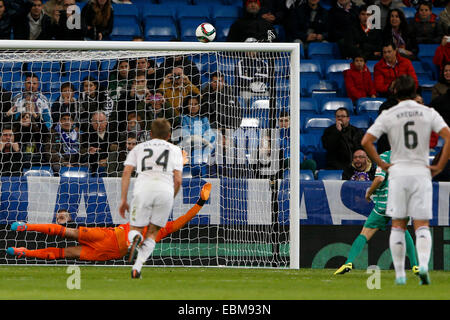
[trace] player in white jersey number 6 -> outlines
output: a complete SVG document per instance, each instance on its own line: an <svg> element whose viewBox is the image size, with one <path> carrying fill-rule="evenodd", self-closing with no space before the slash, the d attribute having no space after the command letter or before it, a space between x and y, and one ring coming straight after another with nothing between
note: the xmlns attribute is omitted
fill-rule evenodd
<svg viewBox="0 0 450 320"><path fill-rule="evenodd" d="M157 119L152 122L151 129L151 140L140 143L129 153L124 163L124 171L122 177L121 203L119 209L120 215L125 219L125 212L130 211L130 231L128 236L131 244L129 256L133 259L136 248L138 253L131 272L131 278L140 278L141 270L143 265L154 250L156 237L160 228L166 224L173 206L173 201L181 186L182 178L183 156L180 148L170 143L171 129L170 123L165 119ZM131 175L134 170L139 174L135 182L131 207L131 212L128 203L127 198ZM148 230L143 240L142 232L148 225Z"/></svg>
<svg viewBox="0 0 450 320"><path fill-rule="evenodd" d="M416 246L419 265L419 276L422 284L430 284L428 268L431 251L432 241L429 226L429 221L432 217L432 178L443 170L449 158L450 144L450 129L438 112L413 100L416 95L414 80L409 76L405 75L398 78L394 85L394 92L399 102L396 106L382 112L368 130L362 140L362 144L369 156L384 170L389 173L388 200L386 214L392 217L392 225L389 242L396 276L396 284L406 284L405 263L405 233L408 217L412 217L416 238ZM431 131L437 132L444 140L442 155L436 165L429 165L429 144ZM383 133L387 134L391 147L391 164L386 163L382 160L376 151L374 143Z"/></svg>

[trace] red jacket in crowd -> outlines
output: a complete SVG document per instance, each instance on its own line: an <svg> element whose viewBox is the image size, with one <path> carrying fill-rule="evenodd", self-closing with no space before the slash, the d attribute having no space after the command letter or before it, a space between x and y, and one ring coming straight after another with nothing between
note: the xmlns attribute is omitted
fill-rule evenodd
<svg viewBox="0 0 450 320"><path fill-rule="evenodd" d="M375 86L370 72L365 64L362 71L356 69L355 65L352 62L350 65L350 69L344 71L344 77L346 90L348 97L355 101L360 98L369 97L376 94Z"/></svg>
<svg viewBox="0 0 450 320"><path fill-rule="evenodd" d="M447 42L445 46L440 45L437 49L433 58L433 62L435 65L439 67L440 73L442 72L442 69L445 63L450 62L450 42Z"/></svg>
<svg viewBox="0 0 450 320"><path fill-rule="evenodd" d="M393 66L389 66L383 57L379 62L375 64L374 69L374 80L375 86L377 93L384 95L388 92L388 89L392 81L401 76L407 74L414 78L417 87L419 86L418 81L416 73L412 64L410 60L401 56L397 53L397 63Z"/></svg>

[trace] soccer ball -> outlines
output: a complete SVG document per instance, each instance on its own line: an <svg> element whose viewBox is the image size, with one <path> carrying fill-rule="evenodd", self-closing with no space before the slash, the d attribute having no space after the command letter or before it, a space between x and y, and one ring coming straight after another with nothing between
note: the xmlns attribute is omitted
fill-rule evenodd
<svg viewBox="0 0 450 320"><path fill-rule="evenodd" d="M196 36L199 41L205 43L213 41L215 39L216 33L214 26L209 23L202 23L197 27L196 32Z"/></svg>

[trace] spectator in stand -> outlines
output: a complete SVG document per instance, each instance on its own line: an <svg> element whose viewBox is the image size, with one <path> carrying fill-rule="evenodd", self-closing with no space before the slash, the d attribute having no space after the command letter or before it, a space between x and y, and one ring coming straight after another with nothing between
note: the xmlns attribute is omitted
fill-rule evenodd
<svg viewBox="0 0 450 320"><path fill-rule="evenodd" d="M440 46L436 49L435 54L433 58L433 64L437 66L439 68L439 72L442 73L443 67L446 63L450 62L450 33L447 34L447 35L442 38Z"/></svg>
<svg viewBox="0 0 450 320"><path fill-rule="evenodd" d="M359 24L355 25L352 31L351 37L347 37L345 41L352 41L349 43L345 42L345 52L352 57L358 52L364 55L367 60L377 60L381 58L381 44L382 34L380 29L376 29L376 27L368 23L368 20L370 16L367 5L364 5L359 8Z"/></svg>
<svg viewBox="0 0 450 320"><path fill-rule="evenodd" d="M382 51L383 57L374 67L374 79L375 87L378 96L387 97L389 92L388 91L389 87L395 79L402 75L407 74L413 77L418 88L418 80L413 66L410 60L401 56L398 52L398 50L395 44L391 42L383 45Z"/></svg>
<svg viewBox="0 0 450 320"><path fill-rule="evenodd" d="M279 24L283 21L285 14L283 3L283 1L275 0L260 0L261 6L260 12L259 13L262 18L274 25ZM245 6L246 0L244 0L243 3L243 7Z"/></svg>
<svg viewBox="0 0 450 320"><path fill-rule="evenodd" d="M33 3L31 0L0 0L0 39L11 39L11 32L16 25L26 19L27 14L29 13Z"/></svg>
<svg viewBox="0 0 450 320"><path fill-rule="evenodd" d="M63 10L60 11L60 15L58 21L58 31L55 36L56 40L84 40L84 35L81 26L77 26L76 23L77 20L75 16L72 19L72 15L77 14L76 10L79 10L79 6L77 9L75 0L63 0Z"/></svg>
<svg viewBox="0 0 450 320"><path fill-rule="evenodd" d="M450 61L443 65L444 66L438 82L433 86L432 91L432 100L433 100L439 96L446 94L447 92L450 88Z"/></svg>
<svg viewBox="0 0 450 320"><path fill-rule="evenodd" d="M155 91L148 91L144 101L137 106L138 113L144 122L144 127L147 131L151 129L151 124L155 119L160 118L164 118L168 120L171 124L172 130L180 126L180 117L174 115L174 112L170 105L166 103L164 96L164 92L159 89Z"/></svg>
<svg viewBox="0 0 450 320"><path fill-rule="evenodd" d="M221 74L215 71L211 76L211 81L207 84L205 86L202 91L202 99L201 113L208 117L211 127L221 130L231 128L229 129L234 129L238 128L241 122L242 116L241 114L242 110L234 96L232 89L225 81L225 77Z"/></svg>
<svg viewBox="0 0 450 320"><path fill-rule="evenodd" d="M343 170L352 163L353 152L361 147L361 142L364 132L360 129L350 124L350 113L346 108L342 107L336 110L335 115L336 123L325 129L322 138L322 143L327 152L327 160L326 169Z"/></svg>
<svg viewBox="0 0 450 320"><path fill-rule="evenodd" d="M53 31L51 18L42 11L43 7L42 0L32 0L32 6L25 18L21 21L16 21L14 28L14 39L35 40L48 40L53 38Z"/></svg>
<svg viewBox="0 0 450 320"><path fill-rule="evenodd" d="M93 113L97 111L103 111L107 118L112 117L116 119L114 114L112 114L114 110L114 104L112 100L107 93L107 91L100 88L99 82L95 78L91 77L86 77L82 83L82 90L79 97L80 111L80 127L83 132L87 132L89 125L89 120Z"/></svg>
<svg viewBox="0 0 450 320"><path fill-rule="evenodd" d="M353 61L350 65L350 69L344 71L344 80L347 94L350 99L355 103L358 99L363 98L369 97L374 98L376 97L376 92L374 83L372 79L372 76L366 64L365 58L360 54L354 56Z"/></svg>
<svg viewBox="0 0 450 320"><path fill-rule="evenodd" d="M90 0L83 8L81 12L81 25L85 39L88 40L108 40L113 28L114 22L114 14L111 2L111 0Z"/></svg>
<svg viewBox="0 0 450 320"><path fill-rule="evenodd" d="M22 154L22 158L21 162L28 167L35 165L49 165L50 161L50 133L46 126L41 122L35 122L31 114L26 112L21 114L19 121L13 124L13 130L15 134L15 141L19 144Z"/></svg>
<svg viewBox="0 0 450 320"><path fill-rule="evenodd" d="M182 106L184 98L194 95L199 95L200 91L190 80L188 76L184 75L183 69L180 67L174 67L170 73L165 77L159 88L164 92L164 97L174 110L175 115L180 115L181 111L180 109Z"/></svg>
<svg viewBox="0 0 450 320"><path fill-rule="evenodd" d="M183 102L183 112L181 118L181 134L182 140L179 145L191 156L191 164L197 164L208 163L210 157L215 147L214 147L216 136L211 129L209 121L207 117L200 114L200 110L201 102L200 95L193 95L185 98Z"/></svg>
<svg viewBox="0 0 450 320"><path fill-rule="evenodd" d="M353 154L353 158L351 164L344 169L342 176L342 180L361 181L371 181L374 179L376 170L376 165L372 162L363 149L356 149Z"/></svg>
<svg viewBox="0 0 450 320"><path fill-rule="evenodd" d="M328 11L320 5L320 0L308 0L308 1L298 6L293 5L287 10L285 26L287 41L294 42L299 42L303 44L306 50L308 44L312 42L322 42L327 40L328 34Z"/></svg>
<svg viewBox="0 0 450 320"><path fill-rule="evenodd" d="M418 6L416 15L411 23L411 30L412 34L417 38L417 43L422 44L439 44L442 40L444 33L442 26L442 24L437 21L438 18L436 14L432 13L432 2L423 2Z"/></svg>
<svg viewBox="0 0 450 320"><path fill-rule="evenodd" d="M135 77L135 73L130 69L130 65L128 60L124 59L125 60L119 60L114 70L110 72L108 83L108 89L109 95L113 101L117 104L126 94L131 86L132 81Z"/></svg>
<svg viewBox="0 0 450 320"><path fill-rule="evenodd" d="M385 26L389 16L392 9L397 9L405 7L401 0L376 0L375 3L380 9L380 21L381 29L384 29Z"/></svg>
<svg viewBox="0 0 450 320"><path fill-rule="evenodd" d="M261 8L261 4L260 0L246 0L245 3L243 16L239 18L231 25L227 38L227 42L245 42L248 38L255 39L256 41L267 42L273 42L276 38L276 32L271 22L261 17L260 12Z"/></svg>
<svg viewBox="0 0 450 320"><path fill-rule="evenodd" d="M20 151L20 147L18 143L14 139L14 134L11 126L3 125L1 134L0 145L0 176L20 176L22 172L22 155Z"/></svg>
<svg viewBox="0 0 450 320"><path fill-rule="evenodd" d="M7 114L11 107L11 102L12 92L7 90L3 87L2 80L1 76L0 78L0 123L3 124L10 122L11 124L12 120L11 117L8 117Z"/></svg>
<svg viewBox="0 0 450 320"><path fill-rule="evenodd" d="M13 120L18 120L22 112L30 112L35 122L43 121L49 131L52 125L52 121L50 109L50 103L44 95L38 91L40 84L37 75L30 73L25 76L24 92L20 93L13 97L11 105L13 105L6 115L8 117L13 116Z"/></svg>
<svg viewBox="0 0 450 320"><path fill-rule="evenodd" d="M182 68L183 72L196 87L200 89L201 79L201 75L199 70L196 64L186 55L176 55L170 56L165 57L164 61L159 69L157 69L156 76L157 79L156 88L159 86L162 80L173 68L178 67ZM152 89L152 87L149 88Z"/></svg>
<svg viewBox="0 0 450 320"><path fill-rule="evenodd" d="M151 139L148 130L145 130L145 125L141 115L136 112L129 112L127 119L127 127L125 131L119 132L119 144L125 141L129 135L129 134L133 134L138 142L143 142Z"/></svg>
<svg viewBox="0 0 450 320"><path fill-rule="evenodd" d="M144 57L139 58L133 63L129 66L137 73L141 72L145 74L147 80L147 84L146 84L149 89L153 90L159 86L161 82L163 77L160 71L157 67L156 62L152 59Z"/></svg>
<svg viewBox="0 0 450 320"><path fill-rule="evenodd" d="M384 29L382 30L383 34L383 43L389 42L393 42L396 46L400 55L411 60L415 60L417 58L418 50L418 46L415 33L414 35L406 20L404 13L399 9L392 9L389 14Z"/></svg>
<svg viewBox="0 0 450 320"><path fill-rule="evenodd" d="M112 159L108 168L108 177L121 177L123 172L124 167L124 163L126 159L128 154L138 143L136 136L133 132L129 132L127 136L126 140L120 140L119 147L117 154L117 159ZM132 172L132 177L136 177L137 175L136 171Z"/></svg>
<svg viewBox="0 0 450 320"><path fill-rule="evenodd" d="M60 95L57 101L54 102L51 108L51 112L52 118L53 123L58 123L61 114L65 113L69 113L72 115L72 119L78 128L80 119L79 115L80 109L79 103L74 96L75 92L75 88L70 82L66 82L61 85L60 91Z"/></svg>
<svg viewBox="0 0 450 320"><path fill-rule="evenodd" d="M328 15L328 41L337 43L339 47L342 57L346 58L352 56L352 52L348 52L346 44L351 43L352 33L355 27L359 22L359 13L357 7L349 0L338 0L333 7L329 10Z"/></svg>
<svg viewBox="0 0 450 320"><path fill-rule="evenodd" d="M439 18L439 22L441 23L444 33L449 34L450 34L450 1L447 0L447 3L444 10L440 13Z"/></svg>
<svg viewBox="0 0 450 320"><path fill-rule="evenodd" d="M107 172L108 160L109 154L117 151L118 147L117 130L111 130L106 114L102 111L97 111L92 114L89 130L84 134L82 139L84 147L88 153L88 159L90 171L94 174L97 172L100 174Z"/></svg>
<svg viewBox="0 0 450 320"><path fill-rule="evenodd" d="M81 135L78 129L75 125L71 113L62 113L58 121L51 132L51 165L54 172L60 172L61 167L72 167L87 166L87 150L82 144Z"/></svg>

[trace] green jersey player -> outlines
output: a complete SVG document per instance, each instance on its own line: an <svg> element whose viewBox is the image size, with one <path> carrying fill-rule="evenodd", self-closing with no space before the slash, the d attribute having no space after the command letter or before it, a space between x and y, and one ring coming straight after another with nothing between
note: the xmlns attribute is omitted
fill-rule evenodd
<svg viewBox="0 0 450 320"><path fill-rule="evenodd" d="M388 184L387 173L378 166L373 182L367 191L365 197L368 202L374 201L374 207L364 225L361 232L354 241L352 245L346 261L334 274L334 275L347 273L353 269L353 261L361 252L366 244L378 230L384 230L392 217L386 216L386 212L388 189ZM418 274L419 269L417 263L415 248L413 239L408 231L406 231L406 249L414 274ZM391 151L387 151L380 155L381 159L387 163L390 163L390 159Z"/></svg>

